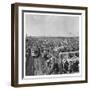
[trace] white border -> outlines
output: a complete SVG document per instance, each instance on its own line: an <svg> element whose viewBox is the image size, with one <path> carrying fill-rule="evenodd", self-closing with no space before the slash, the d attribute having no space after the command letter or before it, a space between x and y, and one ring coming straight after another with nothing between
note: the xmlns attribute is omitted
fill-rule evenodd
<svg viewBox="0 0 90 90"><path fill-rule="evenodd" d="M40 75L40 76L25 76L25 63L26 63L26 59L24 55L24 79L37 79L38 78L38 79L44 78L45 79L45 78L49 78L49 79L53 77L53 78L60 78L60 77L71 77L71 76L74 76L75 77L75 76L81 76L81 70L82 69L80 64L80 70L79 73L76 74L63 74L63 75ZM46 13L44 14L43 13L29 13L29 12L26 12L24 13L24 30L26 30L26 26L25 26L26 24L25 24L26 22L25 21L26 21L26 18L25 18L27 14L30 15L32 14L32 15L35 15L36 14L37 15L69 16L69 17L79 17L79 21L81 21L81 15L69 15L69 14L50 14L50 13L49 14L46 14ZM25 51L25 38L24 38L24 51ZM24 31L24 37L26 37L26 32ZM80 25L79 26L81 26L81 22L79 22ZM81 57L80 57L80 63L81 63ZM81 30L81 28L78 29ZM80 34L80 33L79 33ZM80 51L79 51L80 52ZM25 54L24 54L25 55Z"/></svg>
<svg viewBox="0 0 90 90"><path fill-rule="evenodd" d="M19 85L20 84L24 84L37 83L53 82L56 82L69 81L85 80L85 11L83 10L66 9L62 9L46 8L41 8L37 7L39 8L33 7L25 7L21 6L17 9L19 9L18 16L19 16L18 23L19 21L18 26L19 26L18 28L19 38L18 42L19 50L18 61L19 65L18 72L18 78L19 76L18 80ZM36 76L32 76L26 77L24 74L24 79L22 79L22 10L33 10L37 11L35 10L43 11L47 11L62 12L81 13L82 13L82 15L78 17L80 17L80 22L81 20L80 25L80 29L79 27L80 31L79 33L80 39L79 37L80 43L80 47L81 45L80 49L80 53L81 51L80 56L80 64L81 62L80 69L81 67L80 72L81 73L77 74L61 75L52 75ZM25 39L25 35L26 35L25 31L24 32L24 39ZM25 40L24 41L24 46L25 46ZM24 62L25 60L25 55L24 57ZM24 47L24 51L25 51L25 47ZM71 16L70 14L69 16ZM25 30L25 26L24 29ZM82 60L84 61L81 61Z"/></svg>

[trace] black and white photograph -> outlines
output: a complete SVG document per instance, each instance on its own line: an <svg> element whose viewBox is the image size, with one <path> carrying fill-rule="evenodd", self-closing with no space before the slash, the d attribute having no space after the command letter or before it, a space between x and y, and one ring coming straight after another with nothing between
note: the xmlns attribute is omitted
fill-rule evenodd
<svg viewBox="0 0 90 90"><path fill-rule="evenodd" d="M31 86L40 85L51 85L58 84L79 83L86 83L87 81L87 7L67 6L52 5L34 4L27 4L17 3L13 5L12 6L12 56L12 61L11 65L12 69L12 84L14 84L14 86L26 86L33 85Z"/></svg>
<svg viewBox="0 0 90 90"><path fill-rule="evenodd" d="M28 14L29 15L26 15L25 23L26 25L26 33L25 42L26 44L25 49L26 55L25 55L26 60L25 65L26 72L26 76L33 75L45 75L62 74L66 74L79 73L79 19L78 15L74 16L66 14L67 15L60 14L60 16L55 15L57 16L51 14L51 15Z"/></svg>

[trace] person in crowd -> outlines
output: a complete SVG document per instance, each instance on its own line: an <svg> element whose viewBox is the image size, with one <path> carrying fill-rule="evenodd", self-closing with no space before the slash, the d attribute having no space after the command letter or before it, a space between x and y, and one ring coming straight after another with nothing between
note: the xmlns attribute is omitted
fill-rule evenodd
<svg viewBox="0 0 90 90"><path fill-rule="evenodd" d="M75 62L74 60L73 67L73 72L79 72L79 61L77 59Z"/></svg>
<svg viewBox="0 0 90 90"><path fill-rule="evenodd" d="M69 73L72 73L73 71L73 61L69 61Z"/></svg>
<svg viewBox="0 0 90 90"><path fill-rule="evenodd" d="M67 60L65 60L64 65L63 69L64 67L64 73L67 73L68 72L68 68L69 64Z"/></svg>

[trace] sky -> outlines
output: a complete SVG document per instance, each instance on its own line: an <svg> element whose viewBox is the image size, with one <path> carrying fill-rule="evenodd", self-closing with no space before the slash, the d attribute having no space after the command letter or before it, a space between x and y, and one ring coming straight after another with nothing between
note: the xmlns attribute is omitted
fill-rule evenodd
<svg viewBox="0 0 90 90"><path fill-rule="evenodd" d="M60 16L51 15L47 15L43 14L45 15L33 14L25 14L25 30L27 35L30 36L47 36L51 37L49 36L54 37L66 37L79 36L79 17L77 16L72 16L68 15L68 16L66 15L62 16L64 15Z"/></svg>

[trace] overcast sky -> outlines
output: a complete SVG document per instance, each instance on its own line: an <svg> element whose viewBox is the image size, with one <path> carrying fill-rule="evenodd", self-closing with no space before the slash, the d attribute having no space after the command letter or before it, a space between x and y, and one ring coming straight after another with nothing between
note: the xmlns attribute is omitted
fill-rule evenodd
<svg viewBox="0 0 90 90"><path fill-rule="evenodd" d="M25 17L25 30L27 35L30 36L54 36L52 37L56 36L60 37L64 36L63 37L67 36L65 37L74 36L79 36L79 17L77 16L78 17L72 16L62 16L48 15L43 15L33 14L35 15L30 14L26 14Z"/></svg>

